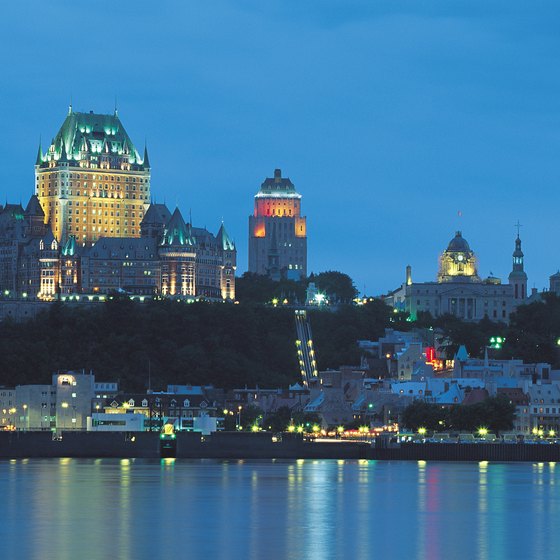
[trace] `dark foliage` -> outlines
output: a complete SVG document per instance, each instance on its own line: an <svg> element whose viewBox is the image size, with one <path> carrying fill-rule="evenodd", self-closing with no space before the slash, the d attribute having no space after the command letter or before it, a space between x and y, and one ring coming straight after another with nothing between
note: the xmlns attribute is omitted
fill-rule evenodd
<svg viewBox="0 0 560 560"><path fill-rule="evenodd" d="M267 387L285 386L299 380L295 348L294 309L247 305L195 303L187 304L170 301L158 301L140 304L126 299L112 300L91 308L53 304L48 311L27 322L18 324L8 321L0 322L0 351L2 358L0 385L10 385L49 382L51 373L61 370L93 370L98 380L118 380L122 388L128 390L146 390L150 372L152 388L160 389L169 384L212 384L218 387L231 388L245 385ZM355 339L379 337L391 313L381 301L362 307L347 307L337 312L317 311L310 314L320 368L336 367L344 363L355 363L360 361Z"/></svg>
<svg viewBox="0 0 560 560"><path fill-rule="evenodd" d="M306 288L310 282L314 282L317 288L328 296L329 300L334 303L351 303L358 293L351 278L344 273L333 271L329 271L316 274L311 274L309 278L297 281L291 280L283 280L276 282L265 276L246 272L236 280L236 298L243 303L270 303L274 298L281 302L286 299L291 304L305 304Z"/></svg>
<svg viewBox="0 0 560 560"><path fill-rule="evenodd" d="M403 425L413 431L417 431L419 427L423 427L430 431L463 431L472 432L481 427L485 427L491 432L497 433L512 430L515 414L515 406L507 399L503 397L490 397L482 402L470 405L457 405L450 408L421 401L415 401L403 411L402 420Z"/></svg>

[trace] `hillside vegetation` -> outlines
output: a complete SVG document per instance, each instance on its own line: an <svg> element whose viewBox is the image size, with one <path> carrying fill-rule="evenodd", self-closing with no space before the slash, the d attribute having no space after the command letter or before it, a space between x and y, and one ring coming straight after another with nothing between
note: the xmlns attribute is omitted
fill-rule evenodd
<svg viewBox="0 0 560 560"><path fill-rule="evenodd" d="M98 380L116 380L127 390L146 390L150 374L152 389L163 389L168 384L210 384L226 388L250 386L272 387L285 386L300 379L296 358L294 309L282 306L275 307L247 302L238 304L180 303L173 301L133 302L125 298L117 298L93 307L72 306L56 303L35 319L22 323L0 322L0 385L13 386L17 384L48 383L52 372L71 369L93 371ZM440 329L446 337L450 358L459 344L465 344L471 356L482 356L491 336L506 336L503 350L492 350L491 357L502 358L518 357L528 361L549 362L558 367L560 327L560 299L550 295L542 302L520 307L508 327L485 319L478 324L464 323L449 315L434 320L425 314L415 323L408 322L403 314L396 314L380 300L373 300L363 306L341 305L335 310L313 310L309 312L319 369L360 364L360 354L355 341L361 339L377 340L387 326L405 331L415 327Z"/></svg>

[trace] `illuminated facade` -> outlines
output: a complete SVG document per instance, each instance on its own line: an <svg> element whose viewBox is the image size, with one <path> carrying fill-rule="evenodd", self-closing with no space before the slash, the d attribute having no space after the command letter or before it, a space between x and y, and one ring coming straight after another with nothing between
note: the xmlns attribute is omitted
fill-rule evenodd
<svg viewBox="0 0 560 560"><path fill-rule="evenodd" d="M307 277L307 242L306 217L301 216L301 196L296 190L289 178L283 178L280 169L276 169L273 178L266 178L255 197L253 215L249 217L249 272L266 275L277 281L281 278L298 279Z"/></svg>
<svg viewBox="0 0 560 560"><path fill-rule="evenodd" d="M106 294L114 291L135 294L235 300L236 247L222 224L216 235L185 222L178 208L171 214L164 204L150 204L150 166L146 148L141 158L123 127L116 112L112 115L73 112L71 107L64 122L45 154L39 146L35 168L36 190L25 209L19 204L0 205L0 289L4 298L48 301L81 294Z"/></svg>
<svg viewBox="0 0 560 560"><path fill-rule="evenodd" d="M513 257L513 265L508 284L502 284L500 279L492 276L482 280L478 274L476 256L460 232L457 233L439 259L439 269L436 282L413 283L411 268L407 267L406 280L399 288L387 296L386 302L394 308L409 313L414 320L419 312L429 312L434 318L448 313L469 321L478 321L485 317L495 321L507 322L510 315L518 305L524 303L527 296L527 276L524 270L523 257L520 237L516 239Z"/></svg>
<svg viewBox="0 0 560 560"><path fill-rule="evenodd" d="M102 237L139 237L141 222L150 200L150 167L147 150L140 156L121 123L116 110L113 115L74 112L71 106L65 120L44 154L40 144L35 165L35 191L45 215L44 219L51 227L55 239L60 243L64 243L72 234L80 244L90 244Z"/></svg>
<svg viewBox="0 0 560 560"><path fill-rule="evenodd" d="M71 234L63 245L55 239L50 228L42 219L43 214L37 197L33 196L25 210L19 205L8 205L0 210L0 288L4 297L28 299L55 300L62 296L124 292L128 294L197 297L230 300L235 300L236 248L222 223L216 236L204 228L194 228L184 221L178 208L172 215L164 204L154 204L150 206L141 224L142 237L101 237L91 246L81 246Z"/></svg>

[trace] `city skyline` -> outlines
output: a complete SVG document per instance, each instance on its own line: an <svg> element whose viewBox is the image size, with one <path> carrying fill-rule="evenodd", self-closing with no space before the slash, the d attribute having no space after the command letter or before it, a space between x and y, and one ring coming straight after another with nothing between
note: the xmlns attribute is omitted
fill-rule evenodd
<svg viewBox="0 0 560 560"><path fill-rule="evenodd" d="M212 227L223 218L238 247L238 275L247 269L247 221L258 186L279 167L303 197L308 222L308 273L335 269L350 274L360 291L378 295L396 288L404 281L406 265L411 265L414 281L435 281L439 256L459 229L478 257L480 276L496 275L505 282L511 269L517 219L520 223L529 289L548 287L548 277L560 268L560 258L548 238L557 234L554 228L560 173L556 156L560 126L556 109L560 80L551 70L560 51L560 43L553 30L558 8L510 3L502 11L479 2L454 4L454 9L431 2L416 7L404 3L328 2L291 3L219 2L212 6L163 5L155 17L146 2L139 2L135 11L112 5L109 21L106 10L95 11L60 0L25 15L20 5L3 8L3 102L0 113L6 132L1 138L0 197L25 203L34 190L34 165L40 136L47 146L65 117L71 98L75 111L111 113L116 103L127 131L141 148L146 138L152 167L152 199L192 211L194 222ZM119 31L119 41L87 40L102 35L113 36Z"/></svg>

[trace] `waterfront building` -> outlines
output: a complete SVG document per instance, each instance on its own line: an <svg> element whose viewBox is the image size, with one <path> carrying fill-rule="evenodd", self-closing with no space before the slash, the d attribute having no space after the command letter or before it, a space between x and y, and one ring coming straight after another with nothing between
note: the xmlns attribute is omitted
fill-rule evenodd
<svg viewBox="0 0 560 560"><path fill-rule="evenodd" d="M17 429L26 430L46 430L57 429L61 430L80 429L85 429L87 425L87 417L91 415L92 400L95 393L95 379L93 374L76 373L71 371L52 375L52 384L17 385L15 389L15 425Z"/></svg>
<svg viewBox="0 0 560 560"><path fill-rule="evenodd" d="M560 432L560 386L556 383L540 383L529 386L527 393L528 403L520 405L516 407L516 415L515 426L516 430L527 435L542 435L548 436L551 431L557 436ZM539 434L539 430L543 432Z"/></svg>
<svg viewBox="0 0 560 560"><path fill-rule="evenodd" d="M301 215L301 196L289 178L283 177L280 169L275 169L273 178L266 178L255 197L253 214L249 218L249 272L268 276L276 281L282 278L298 280L307 276L307 238L306 217Z"/></svg>
<svg viewBox="0 0 560 560"><path fill-rule="evenodd" d="M100 407L102 411L93 415L91 429L106 427L105 429L111 429L116 423L111 421L110 415L116 415L120 417L124 414L140 415L144 417L143 422L137 424L137 429L152 430L159 430L165 423L170 422L179 430L192 431L199 431L203 433L209 433L222 428L223 418L218 413L218 403L212 399L212 388L199 388L195 390L191 387L188 392L182 393L170 392L120 393L114 397L106 399L104 404Z"/></svg>
<svg viewBox="0 0 560 560"><path fill-rule="evenodd" d="M35 166L35 191L45 215L45 223L49 224L56 240L64 244L72 234L79 243L91 244L102 237L139 237L141 221L150 201L150 166L147 147L141 156L120 121L117 110L111 115L74 112L71 106L62 125L45 152L40 143Z"/></svg>
<svg viewBox="0 0 560 560"><path fill-rule="evenodd" d="M440 257L436 282L413 282L411 267L407 265L405 282L401 286L386 297L385 301L396 309L408 313L414 321L419 312L428 312L435 317L446 314L451 314L468 321L478 321L485 317L495 321L508 322L510 314L521 304L526 302L527 294L527 276L524 270L523 255L519 234L517 237L513 254L513 265L508 284L503 284L499 278L492 276L483 279L479 276L476 256L459 230Z"/></svg>
<svg viewBox="0 0 560 560"><path fill-rule="evenodd" d="M16 422L15 413L16 415L16 399L15 390L16 389L2 386L0 388L0 430L9 429L14 429Z"/></svg>

